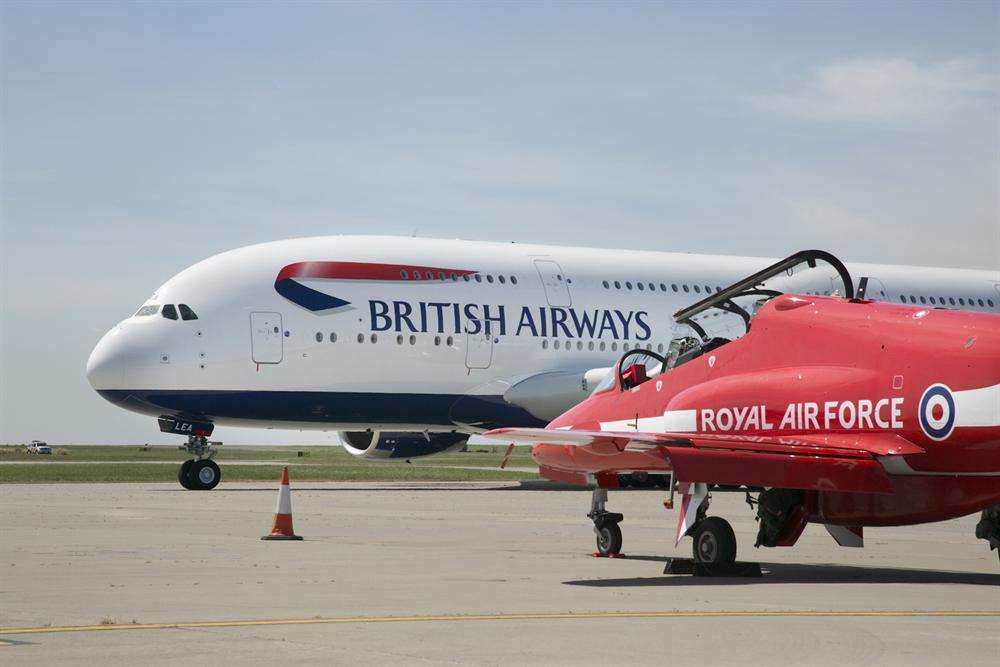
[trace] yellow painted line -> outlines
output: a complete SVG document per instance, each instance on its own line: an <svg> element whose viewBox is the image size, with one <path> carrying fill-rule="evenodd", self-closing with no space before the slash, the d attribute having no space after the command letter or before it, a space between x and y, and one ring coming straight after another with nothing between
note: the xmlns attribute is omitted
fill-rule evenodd
<svg viewBox="0 0 1000 667"><path fill-rule="evenodd" d="M0 627L0 634L45 634L49 633L212 628L262 626L421 622L500 621L555 620L634 618L770 618L775 617L858 618L862 617L895 618L988 617L1000 617L1000 610L924 610L906 611L886 610L810 611L790 610L758 611L722 610L718 611L625 611L471 614L422 615L400 616L365 616L318 618L258 619L161 623L144 623L27 627Z"/></svg>

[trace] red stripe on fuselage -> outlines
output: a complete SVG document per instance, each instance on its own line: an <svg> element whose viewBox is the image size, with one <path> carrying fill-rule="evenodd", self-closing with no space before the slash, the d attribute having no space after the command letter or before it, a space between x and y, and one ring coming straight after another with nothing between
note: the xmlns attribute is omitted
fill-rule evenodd
<svg viewBox="0 0 1000 667"><path fill-rule="evenodd" d="M414 281L441 280L441 273L447 279L451 279L451 275L461 276L473 274L477 271L438 267L356 262L322 261L309 261L290 264L281 269L275 282L291 278L306 278L352 280L399 281ZM428 278L428 273L434 277Z"/></svg>

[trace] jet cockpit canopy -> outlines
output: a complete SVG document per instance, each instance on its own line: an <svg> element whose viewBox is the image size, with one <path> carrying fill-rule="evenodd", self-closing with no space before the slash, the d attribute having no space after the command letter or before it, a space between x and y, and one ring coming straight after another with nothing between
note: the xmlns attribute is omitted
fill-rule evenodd
<svg viewBox="0 0 1000 667"><path fill-rule="evenodd" d="M854 282L844 264L830 253L819 250L802 250L762 270L712 294L692 305L674 313L674 334L665 356L640 348L627 352L618 362L615 373L607 379L616 381L620 389L628 389L723 345L746 334L750 329L754 315L769 300L786 293L807 294L855 298ZM607 386L600 386L595 392L605 390Z"/></svg>

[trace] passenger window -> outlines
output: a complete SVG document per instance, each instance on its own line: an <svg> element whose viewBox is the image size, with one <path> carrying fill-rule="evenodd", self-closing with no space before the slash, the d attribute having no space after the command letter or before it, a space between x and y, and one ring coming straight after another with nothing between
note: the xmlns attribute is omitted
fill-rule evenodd
<svg viewBox="0 0 1000 667"><path fill-rule="evenodd" d="M547 349L548 347L548 342L547 340L543 340L542 343L542 347L543 349Z"/></svg>
<svg viewBox="0 0 1000 667"><path fill-rule="evenodd" d="M560 342L557 338L553 343L553 348L558 350L559 348L560 350Z"/></svg>
<svg viewBox="0 0 1000 667"><path fill-rule="evenodd" d="M616 289L620 289L621 287L621 285L619 281L615 281L614 284L614 285Z"/></svg>
<svg viewBox="0 0 1000 667"><path fill-rule="evenodd" d="M609 282L606 280L604 280L603 283L604 288L607 289L609 288Z"/></svg>
<svg viewBox="0 0 1000 667"><path fill-rule="evenodd" d="M678 292L678 288L677 284L671 284L671 287L674 292Z"/></svg>
<svg viewBox="0 0 1000 667"><path fill-rule="evenodd" d="M921 304L925 304L927 303L925 297L920 295L919 300Z"/></svg>
<svg viewBox="0 0 1000 667"><path fill-rule="evenodd" d="M337 340L337 334L333 332L332 331L329 335L329 342L334 344Z"/></svg>
<svg viewBox="0 0 1000 667"><path fill-rule="evenodd" d="M404 340L404 338L402 334L398 334L396 337L396 341L398 345L402 345Z"/></svg>
<svg viewBox="0 0 1000 667"><path fill-rule="evenodd" d="M984 304L984 300L980 298L979 300L978 298L978 303L980 307L982 307L986 304Z"/></svg>
<svg viewBox="0 0 1000 667"><path fill-rule="evenodd" d="M632 289L632 284L630 281L626 281L626 283L625 284L627 289L630 290Z"/></svg>
<svg viewBox="0 0 1000 667"><path fill-rule="evenodd" d="M360 333L357 336L357 342L360 344L364 343L364 334Z"/></svg>
<svg viewBox="0 0 1000 667"><path fill-rule="evenodd" d="M989 306L992 308L994 305L993 301L990 299L987 300Z"/></svg>
<svg viewBox="0 0 1000 667"><path fill-rule="evenodd" d="M659 287L662 292L666 292L667 290L666 286L664 283L660 283Z"/></svg>
<svg viewBox="0 0 1000 667"><path fill-rule="evenodd" d="M510 279L511 284L516 285L518 281L517 280L516 276L511 276Z"/></svg>
<svg viewBox="0 0 1000 667"><path fill-rule="evenodd" d="M965 306L965 299L960 297L958 300L960 305L963 306Z"/></svg>
<svg viewBox="0 0 1000 667"><path fill-rule="evenodd" d="M186 321L192 320L196 320L199 318L197 316L191 308L185 304L179 304L178 307L180 314L181 318Z"/></svg>
<svg viewBox="0 0 1000 667"><path fill-rule="evenodd" d="M935 297L931 296L932 297L929 297L930 304L935 305L936 305L936 302Z"/></svg>
<svg viewBox="0 0 1000 667"><path fill-rule="evenodd" d="M501 275L498 275L497 279L500 284L505 284L506 281L505 276Z"/></svg>
<svg viewBox="0 0 1000 667"><path fill-rule="evenodd" d="M404 269L401 269L400 274L401 278L405 280L409 278L408 272Z"/></svg>
<svg viewBox="0 0 1000 667"><path fill-rule="evenodd" d="M684 292L687 293L690 291L688 285L684 284L682 287Z"/></svg>
<svg viewBox="0 0 1000 667"><path fill-rule="evenodd" d="M323 341L323 337L322 333L318 332L315 334L315 338L316 342L321 342Z"/></svg>
<svg viewBox="0 0 1000 667"><path fill-rule="evenodd" d="M489 274L487 276L487 282L489 283L493 283L494 281L493 275Z"/></svg>
<svg viewBox="0 0 1000 667"><path fill-rule="evenodd" d="M452 336L448 336L446 340L446 344L448 347L452 347L454 343L454 340Z"/></svg>
<svg viewBox="0 0 1000 667"><path fill-rule="evenodd" d="M416 336L414 335L410 335L409 338L409 343L411 346L415 345L416 341Z"/></svg>
<svg viewBox="0 0 1000 667"><path fill-rule="evenodd" d="M162 317L173 320L177 320L178 316L177 311L174 305L170 304L163 306L162 313Z"/></svg>
<svg viewBox="0 0 1000 667"><path fill-rule="evenodd" d="M694 285L693 288L696 293L700 293L701 291L701 289L699 285Z"/></svg>
<svg viewBox="0 0 1000 667"><path fill-rule="evenodd" d="M475 274L475 280L477 283L481 283L482 281L482 277L479 273Z"/></svg>
<svg viewBox="0 0 1000 667"><path fill-rule="evenodd" d="M644 291L645 288L643 283L641 282L637 282L636 286L639 291Z"/></svg>
<svg viewBox="0 0 1000 667"><path fill-rule="evenodd" d="M955 298L953 297L949 297L949 301L950 305L956 305Z"/></svg>

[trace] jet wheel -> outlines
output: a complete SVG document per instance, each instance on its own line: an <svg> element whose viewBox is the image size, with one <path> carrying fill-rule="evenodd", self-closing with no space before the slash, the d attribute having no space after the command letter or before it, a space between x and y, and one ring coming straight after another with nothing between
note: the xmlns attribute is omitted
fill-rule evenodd
<svg viewBox="0 0 1000 667"><path fill-rule="evenodd" d="M707 564L729 564L735 562L737 548L735 534L730 524L723 518L714 516L705 518L695 526L692 534L693 540L693 557L696 562Z"/></svg>
<svg viewBox="0 0 1000 667"><path fill-rule="evenodd" d="M596 544L598 553L603 556L620 553L623 540L621 530L618 523L604 523L597 527Z"/></svg>
<svg viewBox="0 0 1000 667"><path fill-rule="evenodd" d="M191 490L194 488L191 484L189 476L192 467L194 463L194 459L189 459L182 464L178 469L177 478L179 483L184 489Z"/></svg>
<svg viewBox="0 0 1000 667"><path fill-rule="evenodd" d="M208 459L204 459L193 463L188 474L188 480L193 490L210 490L216 487L221 480L221 472L218 465L213 461Z"/></svg>

